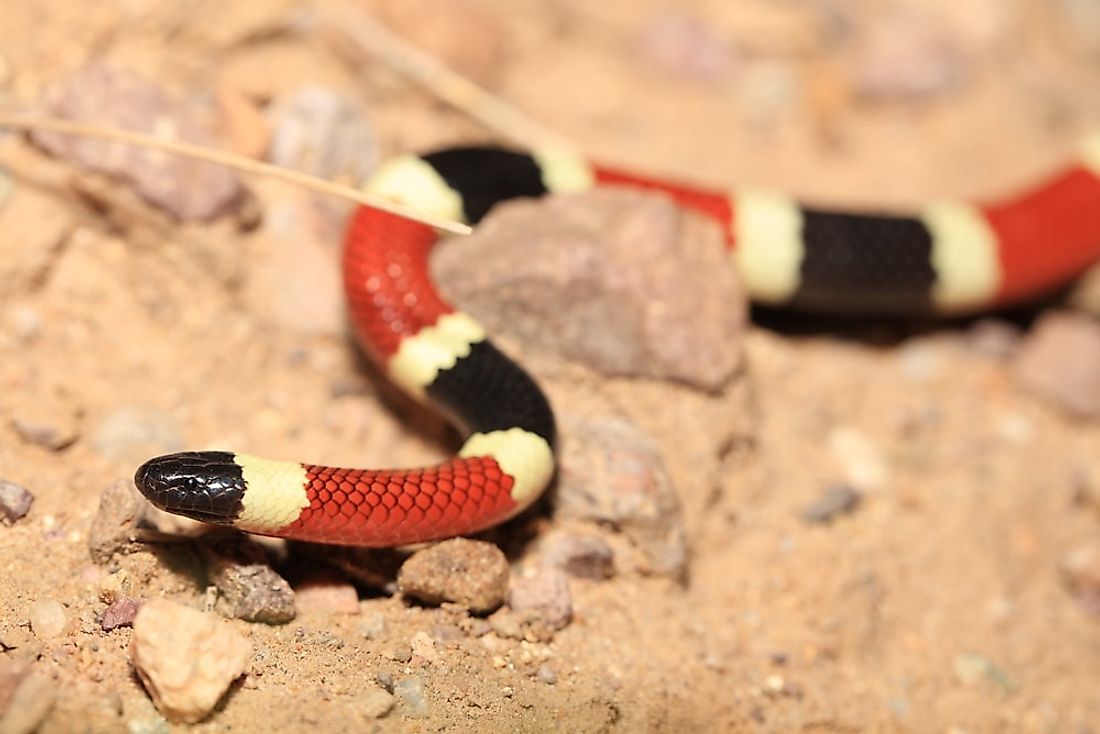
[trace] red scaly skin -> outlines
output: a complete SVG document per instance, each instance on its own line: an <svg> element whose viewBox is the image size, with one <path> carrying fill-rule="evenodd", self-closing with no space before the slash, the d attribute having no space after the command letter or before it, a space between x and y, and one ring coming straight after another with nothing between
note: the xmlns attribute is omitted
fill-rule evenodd
<svg viewBox="0 0 1100 734"><path fill-rule="evenodd" d="M308 537L310 541L372 546L386 546L420 541L428 537L446 537L467 534L497 523L510 515L515 506L510 493L514 482L491 457L465 459L456 458L436 467L398 471L355 470L304 464L308 480L307 489L310 505L295 522L285 528L285 537Z"/></svg>

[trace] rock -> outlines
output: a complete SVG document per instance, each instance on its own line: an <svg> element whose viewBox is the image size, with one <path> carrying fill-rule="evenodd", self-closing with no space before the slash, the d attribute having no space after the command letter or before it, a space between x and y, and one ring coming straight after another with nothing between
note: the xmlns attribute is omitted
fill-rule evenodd
<svg viewBox="0 0 1100 734"><path fill-rule="evenodd" d="M377 719L386 716L393 708L396 703L396 698L390 693L380 688L372 687L357 696L353 704L356 710L366 719Z"/></svg>
<svg viewBox="0 0 1100 734"><path fill-rule="evenodd" d="M855 91L866 97L889 100L923 98L942 94L957 86L969 72L958 44L941 28L919 13L899 11L883 16L873 23L863 23L850 46L851 72Z"/></svg>
<svg viewBox="0 0 1100 734"><path fill-rule="evenodd" d="M429 604L453 602L475 613L485 613L499 607L506 593L510 572L506 558L497 546L486 542L455 538L437 544L413 554L402 566L398 575L398 587L402 593Z"/></svg>
<svg viewBox="0 0 1100 734"><path fill-rule="evenodd" d="M545 541L542 556L544 562L558 568L575 577L599 580L607 579L614 575L614 554L607 542L597 535L584 535L567 532L553 534Z"/></svg>
<svg viewBox="0 0 1100 734"><path fill-rule="evenodd" d="M102 615L100 627L103 631L107 632L120 627L132 625L133 620L144 601L131 597L121 597L109 605Z"/></svg>
<svg viewBox="0 0 1100 734"><path fill-rule="evenodd" d="M124 405L116 408L99 419L90 430L91 447L104 458L120 463L137 465L154 455L177 452L184 449L183 431L177 420L171 416L153 408L142 406Z"/></svg>
<svg viewBox="0 0 1100 734"><path fill-rule="evenodd" d="M412 654L420 657L430 662L436 660L438 656L434 641L428 633L424 631L419 631L413 635L410 641L410 647Z"/></svg>
<svg viewBox="0 0 1100 734"><path fill-rule="evenodd" d="M514 580L508 591L508 609L514 616L524 638L540 641L550 641L554 633L566 627L572 619L572 601L566 574L558 569L543 566L535 569L529 574Z"/></svg>
<svg viewBox="0 0 1100 734"><path fill-rule="evenodd" d="M1006 693L1011 693L1016 689L1016 685L1008 676L1005 671L983 655L971 652L966 652L956 655L953 664L955 674L959 681L967 686L974 686L983 682L991 683Z"/></svg>
<svg viewBox="0 0 1100 734"><path fill-rule="evenodd" d="M0 228L9 242L18 242L18 246L0 248L0 302L9 302L19 295L24 296L47 276L61 248L70 236L74 222L72 209L62 205L57 197L47 195L30 187L21 187L0 205Z"/></svg>
<svg viewBox="0 0 1100 734"><path fill-rule="evenodd" d="M143 520L147 501L140 494L130 479L116 480L104 490L100 497L99 505L88 532L89 549L92 559L98 563L107 563L114 554L132 552L141 548L138 542L139 527Z"/></svg>
<svg viewBox="0 0 1100 734"><path fill-rule="evenodd" d="M1003 361L1013 356L1019 347L1021 336L1019 329L1007 322L1000 320L988 318L983 318L972 325L965 335L966 345L970 351L981 356L998 361Z"/></svg>
<svg viewBox="0 0 1100 734"><path fill-rule="evenodd" d="M1100 539L1095 539L1078 547L1066 555L1061 564L1062 576L1068 588L1077 598L1083 608L1095 616L1100 617Z"/></svg>
<svg viewBox="0 0 1100 734"><path fill-rule="evenodd" d="M56 686L48 675L26 663L8 660L0 660L0 734L33 734L52 708L56 699Z"/></svg>
<svg viewBox="0 0 1100 734"><path fill-rule="evenodd" d="M742 364L742 339L747 307L717 225L682 209L664 197L623 189L607 188L575 195L509 201L494 209L471 236L451 242L432 259L432 271L445 294L497 334L530 348L579 361L604 374L676 380L711 392L723 386ZM706 289L684 286L706 281ZM481 263L471 271L469 262Z"/></svg>
<svg viewBox="0 0 1100 734"><path fill-rule="evenodd" d="M379 611L373 611L365 614L358 627L359 633L365 638L371 640L377 640L382 638L386 633L386 629L385 616Z"/></svg>
<svg viewBox="0 0 1100 734"><path fill-rule="evenodd" d="M58 637L65 633L68 624L68 620L64 607L59 601L52 599L41 599L32 603L28 610L28 618L32 630L37 637L44 640Z"/></svg>
<svg viewBox="0 0 1100 734"><path fill-rule="evenodd" d="M275 100L269 112L273 133L267 157L271 163L326 179L357 185L366 179L377 164L379 154L377 138L363 110L351 99L331 89L315 85L303 87Z"/></svg>
<svg viewBox="0 0 1100 734"><path fill-rule="evenodd" d="M562 431L571 438L564 444L560 461L557 512L562 518L575 518L610 524L620 530L644 553L650 572L683 578L686 572L687 548L679 499L664 466L658 450L650 439L631 423L617 419L606 418L582 422L574 421Z"/></svg>
<svg viewBox="0 0 1100 734"><path fill-rule="evenodd" d="M7 522L14 523L27 515L34 501L34 495L27 489L15 483L0 479L0 511Z"/></svg>
<svg viewBox="0 0 1100 734"><path fill-rule="evenodd" d="M105 174L125 180L146 200L182 220L209 220L235 209L243 199L243 188L234 173L225 167L143 148L87 138L36 132L31 135L36 143L54 155ZM95 61L76 70L47 92L43 105L49 112L65 119L88 123L113 126L144 133L165 135L171 139L217 146L217 140L202 112L210 106L197 99L177 99L156 83L126 68Z"/></svg>
<svg viewBox="0 0 1100 734"><path fill-rule="evenodd" d="M733 52L730 43L718 35L717 28L697 15L675 10L665 9L647 20L643 25L639 45L642 58L662 70L687 79L713 83L727 79L733 67Z"/></svg>
<svg viewBox="0 0 1100 734"><path fill-rule="evenodd" d="M802 510L801 517L805 522L812 524L827 524L840 515L853 512L858 506L862 498L859 492L846 485L836 485L826 489L819 498Z"/></svg>
<svg viewBox="0 0 1100 734"><path fill-rule="evenodd" d="M297 611L296 596L289 583L273 570L265 553L259 545L247 539L235 539L213 543L204 543L199 546L207 564L208 576L232 607L233 616L246 621L270 624L283 624L294 619Z"/></svg>
<svg viewBox="0 0 1100 734"><path fill-rule="evenodd" d="M144 604L134 619L130 654L136 671L159 711L172 721L194 723L206 717L229 688L230 684L244 672L253 652L250 642L214 617L166 600L157 599Z"/></svg>
<svg viewBox="0 0 1100 734"><path fill-rule="evenodd" d="M73 444L79 436L79 417L76 411L57 399L38 396L32 401L28 400L17 406L13 412L11 420L12 426L22 439L28 442L53 451L59 451Z"/></svg>
<svg viewBox="0 0 1100 734"><path fill-rule="evenodd" d="M539 681L549 685L554 685L557 681L557 675L551 667L547 664L543 662L536 671L536 677Z"/></svg>
<svg viewBox="0 0 1100 734"><path fill-rule="evenodd" d="M395 683L393 693L395 697L401 701L406 715L415 717L426 716L430 710L423 681L420 677L411 677L400 680Z"/></svg>
<svg viewBox="0 0 1100 734"><path fill-rule="evenodd" d="M1069 313L1048 313L1042 317L1028 334L1014 362L1015 375L1022 386L1044 399L1073 415L1081 417L1094 417L1100 414L1100 323L1087 316Z"/></svg>
<svg viewBox="0 0 1100 734"><path fill-rule="evenodd" d="M295 585L294 590L300 611L313 611L331 614L359 614L359 600L358 593L354 586L341 577L331 574L317 574Z"/></svg>
<svg viewBox="0 0 1100 734"><path fill-rule="evenodd" d="M890 478L890 468L876 442L870 437L857 429L846 426L840 426L830 431L827 438L829 452L843 475L846 482L859 490L872 491L883 489Z"/></svg>

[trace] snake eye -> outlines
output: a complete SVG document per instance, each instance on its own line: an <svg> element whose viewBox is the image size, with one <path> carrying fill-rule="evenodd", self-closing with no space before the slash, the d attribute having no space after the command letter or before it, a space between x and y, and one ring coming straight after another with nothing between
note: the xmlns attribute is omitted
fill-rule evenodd
<svg viewBox="0 0 1100 734"><path fill-rule="evenodd" d="M230 524L240 515L245 486L240 467L234 461L234 454L226 452L183 452L154 458L143 464L135 474L135 483L141 493L154 505L163 510L207 522Z"/></svg>

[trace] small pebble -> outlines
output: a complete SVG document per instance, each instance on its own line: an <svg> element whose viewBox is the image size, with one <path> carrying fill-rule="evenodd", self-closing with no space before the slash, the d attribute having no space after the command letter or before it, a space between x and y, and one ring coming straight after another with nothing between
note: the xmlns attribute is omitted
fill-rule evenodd
<svg viewBox="0 0 1100 734"><path fill-rule="evenodd" d="M410 647L413 654L429 661L435 661L438 657L438 653L435 647L435 642L431 636L426 631L418 631L410 640Z"/></svg>
<svg viewBox="0 0 1100 734"><path fill-rule="evenodd" d="M150 456L179 451L184 447L183 430L175 418L157 409L141 406L120 406L100 418L89 431L91 447L104 458L123 464L139 464Z"/></svg>
<svg viewBox="0 0 1100 734"><path fill-rule="evenodd" d="M298 608L302 611L311 611L332 614L359 614L359 602L358 593L354 586L342 578L334 575L319 575L296 584L294 590Z"/></svg>
<svg viewBox="0 0 1100 734"><path fill-rule="evenodd" d="M813 524L825 524L830 522L840 515L853 512L861 502L862 495L847 485L836 485L825 490L820 497L802 510L800 515L805 522Z"/></svg>
<svg viewBox="0 0 1100 734"><path fill-rule="evenodd" d="M142 600L130 597L122 597L110 604L103 614L99 627L104 631L110 631L119 627L132 625L133 620L142 603Z"/></svg>
<svg viewBox="0 0 1100 734"><path fill-rule="evenodd" d="M407 715L420 717L427 715L429 708L423 681L420 677L409 677L396 682L393 689L393 693L402 703Z"/></svg>
<svg viewBox="0 0 1100 734"><path fill-rule="evenodd" d="M1087 417L1100 415L1100 322L1091 317L1080 314L1052 312L1044 315L1026 336L1014 362L1016 376L1023 387L1074 416Z"/></svg>
<svg viewBox="0 0 1100 734"><path fill-rule="evenodd" d="M20 406L11 419L12 426L22 439L32 444L54 451L59 451L73 444L79 436L77 417L70 408L55 400L42 400L30 405Z"/></svg>
<svg viewBox="0 0 1100 734"><path fill-rule="evenodd" d="M15 483L0 479L0 511L7 522L13 523L23 518L29 511L34 501L34 495L27 489Z"/></svg>
<svg viewBox="0 0 1100 734"><path fill-rule="evenodd" d="M248 621L269 624L284 624L295 618L298 608L296 595L287 581L272 568L266 554L259 545L246 539L234 540L211 543L204 543L198 546L206 561L208 575L223 597L231 604L234 617Z"/></svg>
<svg viewBox="0 0 1100 734"><path fill-rule="evenodd" d="M379 686L388 692L393 692L394 688L394 682L392 674L387 671L379 671L376 675L375 679Z"/></svg>
<svg viewBox="0 0 1100 734"><path fill-rule="evenodd" d="M698 16L677 11L665 10L648 21L643 29L640 41L640 48L642 56L659 68L681 77L706 82L717 82L727 77L734 66L731 45L718 35L715 27Z"/></svg>
<svg viewBox="0 0 1100 734"><path fill-rule="evenodd" d="M355 698L354 705L357 711L367 719L377 719L386 716L393 708L396 703L395 696L383 689L372 687Z"/></svg>
<svg viewBox="0 0 1100 734"><path fill-rule="evenodd" d="M552 637L553 633L566 627L572 619L572 600L566 574L558 569L544 566L536 569L531 575L520 577L513 582L508 593L508 609L516 615L524 632L524 638L532 637L543 642Z"/></svg>
<svg viewBox="0 0 1100 734"><path fill-rule="evenodd" d="M1013 356L1019 347L1021 336L1019 329L1007 322L995 319L980 319L967 332L965 336L965 343L968 349L974 353L992 360L1003 361Z"/></svg>
<svg viewBox="0 0 1100 734"><path fill-rule="evenodd" d="M358 629L359 633L365 638L371 640L375 640L380 639L385 636L386 630L386 624L384 615L379 611L372 611L365 614L363 619L359 622Z"/></svg>
<svg viewBox="0 0 1100 734"><path fill-rule="evenodd" d="M32 603L28 611L28 617L33 633L40 639L50 639L62 635L65 631L68 620L64 607L59 601L52 599L41 599Z"/></svg>
<svg viewBox="0 0 1100 734"><path fill-rule="evenodd" d="M557 675L551 667L547 664L543 663L538 668L536 672L536 678L541 682L550 685L554 685L557 681Z"/></svg>
<svg viewBox="0 0 1100 734"><path fill-rule="evenodd" d="M846 481L862 491L870 491L882 489L889 479L890 469L877 444L870 436L854 428L841 425L828 433L827 443L830 454L840 469Z"/></svg>
<svg viewBox="0 0 1100 734"><path fill-rule="evenodd" d="M456 538L442 542L413 554L402 566L398 575L398 586L402 593L429 604L453 602L475 613L484 613L499 607L505 595L510 574L509 565L502 551L492 543Z"/></svg>
<svg viewBox="0 0 1100 734"><path fill-rule="evenodd" d="M988 658L980 654L971 652L957 654L952 664L955 674L959 681L968 687L983 682L991 683L1004 692L1009 693L1015 690L1016 686L1008 677L1004 670L999 667Z"/></svg>
<svg viewBox="0 0 1100 734"><path fill-rule="evenodd" d="M252 645L248 640L214 617L163 599L157 599L143 605L134 620L130 653L135 669L160 712L171 721L194 723L208 716L234 680L244 672L252 655Z"/></svg>
<svg viewBox="0 0 1100 734"><path fill-rule="evenodd" d="M376 165L378 157L377 138L364 113L352 100L331 89L314 85L298 88L287 96L276 99L271 107L270 116L273 121L273 132L267 158L271 163L330 180L338 180L356 184L366 179Z"/></svg>
<svg viewBox="0 0 1100 734"><path fill-rule="evenodd" d="M112 483L102 492L97 510L88 532L89 549L93 560L99 563L108 563L115 553L132 551L138 547L137 542L138 526L142 519L147 502L138 492L132 479L121 479Z"/></svg>
<svg viewBox="0 0 1100 734"><path fill-rule="evenodd" d="M604 539L596 535L585 535L570 533L560 533L555 535L546 542L543 557L545 562L562 570L574 577L601 580L610 578L614 573L614 552Z"/></svg>
<svg viewBox="0 0 1100 734"><path fill-rule="evenodd" d="M412 659L413 651L411 647L407 645L399 645L384 653L385 657L400 663L407 663Z"/></svg>

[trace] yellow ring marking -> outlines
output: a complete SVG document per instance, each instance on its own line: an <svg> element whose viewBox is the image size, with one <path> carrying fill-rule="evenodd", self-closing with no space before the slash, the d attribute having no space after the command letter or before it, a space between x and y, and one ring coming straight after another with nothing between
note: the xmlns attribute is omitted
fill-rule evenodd
<svg viewBox="0 0 1100 734"><path fill-rule="evenodd" d="M544 186L550 193L569 193L589 190L595 185L595 176L591 166L583 157L570 150L558 149L547 149L532 152L532 156L540 170Z"/></svg>
<svg viewBox="0 0 1100 734"><path fill-rule="evenodd" d="M934 303L941 309L957 311L987 303L999 287L1001 276L995 234L979 210L973 206L957 203L938 203L930 206L924 211L921 218L931 235L932 246L931 261L937 276L932 295Z"/></svg>
<svg viewBox="0 0 1100 734"><path fill-rule="evenodd" d="M301 463L274 461L239 453L234 455L234 462L241 468L246 487L242 500L243 509L234 526L246 531L262 533L276 531L297 520L302 510L310 505L306 490L307 480L306 472Z"/></svg>
<svg viewBox="0 0 1100 734"><path fill-rule="evenodd" d="M457 454L464 458L488 456L495 460L502 470L514 478L515 482L511 492L512 499L518 504L517 512L534 500L550 482L554 471L554 461L552 449L546 440L536 434L516 427L487 433L475 433L470 436Z"/></svg>
<svg viewBox="0 0 1100 734"><path fill-rule="evenodd" d="M454 312L440 317L435 325L423 328L415 335L402 340L397 351L389 361L388 370L390 377L412 395L422 398L426 387L432 383L440 371L452 368L459 359L469 355L472 345L485 340L486 332L480 324L464 313Z"/></svg>
<svg viewBox="0 0 1100 734"><path fill-rule="evenodd" d="M804 255L802 236L803 219L799 206L787 196L758 190L747 189L731 193L734 215L733 233L734 241L734 261L753 297L765 302L782 302L793 295L798 286L801 263Z"/></svg>
<svg viewBox="0 0 1100 734"><path fill-rule="evenodd" d="M363 187L366 192L387 198L397 202L416 206L419 210L457 221L465 221L465 215L460 194L448 186L445 181L431 165L422 159L413 155L406 154L392 159L380 166Z"/></svg>
<svg viewBox="0 0 1100 734"><path fill-rule="evenodd" d="M1086 138L1082 147L1082 152L1084 165L1096 176L1100 178L1100 131Z"/></svg>

